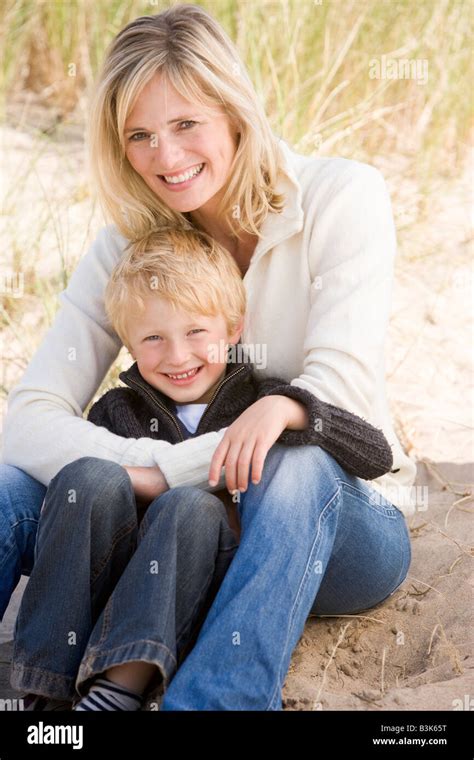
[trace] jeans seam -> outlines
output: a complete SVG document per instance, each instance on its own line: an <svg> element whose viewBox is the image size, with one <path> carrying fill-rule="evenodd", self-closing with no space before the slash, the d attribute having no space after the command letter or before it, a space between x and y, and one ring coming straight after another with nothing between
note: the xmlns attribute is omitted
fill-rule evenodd
<svg viewBox="0 0 474 760"><path fill-rule="evenodd" d="M111 594L104 608L103 613L103 619L101 627L101 632L99 640L96 646L100 646L103 642L105 638L109 635L110 629L110 623L111 613L114 601L113 594Z"/></svg>
<svg viewBox="0 0 474 760"><path fill-rule="evenodd" d="M92 647L89 654L83 658L83 662L81 664L81 668L84 666L91 668L90 661L99 657L107 657L119 652L123 649L130 647L131 643L134 647L137 644L149 644L160 649L164 650L171 660L176 664L176 658L170 649L162 642L150 639L140 639L139 641L129 642L102 651L97 648L99 647Z"/></svg>
<svg viewBox="0 0 474 760"><path fill-rule="evenodd" d="M403 517L398 526L399 530L400 547L401 561L401 565L399 574L397 582L394 591L391 592L390 595L401 585L405 578L411 563L411 551L410 536L406 537L405 533L406 531L406 527L405 518ZM402 549L404 542L408 537L409 562L404 576L403 574L405 563L405 555Z"/></svg>
<svg viewBox="0 0 474 760"><path fill-rule="evenodd" d="M39 520L31 517L25 517L13 524L11 526L12 529L15 529L23 523L28 522L34 522L38 525Z"/></svg>
<svg viewBox="0 0 474 760"><path fill-rule="evenodd" d="M206 597L210 587L209 580L213 578L214 572L210 572L206 581L207 585L207 592L201 592L200 596L196 602L190 615L190 619L191 623L188 624L179 635L176 632L176 643L178 647L178 645L185 634L192 624L193 617L195 612L199 605Z"/></svg>
<svg viewBox="0 0 474 760"><path fill-rule="evenodd" d="M136 521L132 521L124 526L116 533L112 539L112 543L107 555L98 562L99 568L93 577L91 573L91 582L95 582L107 565L115 550L118 543L130 534L134 529L136 525Z"/></svg>
<svg viewBox="0 0 474 760"><path fill-rule="evenodd" d="M338 478L341 485L346 491L352 491L356 493L360 499L364 501L368 507L372 509L379 514L390 519L396 519L400 510L395 505L389 506L373 504L370 500L370 496L363 490L345 481ZM372 489L377 496L381 498L385 498L374 489Z"/></svg>
<svg viewBox="0 0 474 760"><path fill-rule="evenodd" d="M309 568L312 563L312 559L315 553L321 534L321 529L323 522L327 520L326 511L328 516L331 508L340 502L341 487L339 486L337 491L333 495L325 506L320 515L318 521L318 530L312 546L306 567L299 585L289 620L285 645L285 652L288 645L288 641L294 620L296 608L302 595L302 588L310 573ZM282 681L281 666L280 664L279 672L276 685L270 701L265 709L268 711L271 707L281 686L280 685Z"/></svg>

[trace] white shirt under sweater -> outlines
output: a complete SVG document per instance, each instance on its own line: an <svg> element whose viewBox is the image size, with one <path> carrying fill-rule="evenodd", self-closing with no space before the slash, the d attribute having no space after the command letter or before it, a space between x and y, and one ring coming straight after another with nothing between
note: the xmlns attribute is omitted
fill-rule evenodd
<svg viewBox="0 0 474 760"><path fill-rule="evenodd" d="M208 405L209 404L190 403L186 404L176 404L176 414L183 423L189 432L195 433L201 418Z"/></svg>
<svg viewBox="0 0 474 760"><path fill-rule="evenodd" d="M287 197L282 214L270 213L262 226L263 237L259 240L243 280L249 300L241 343L265 345L267 352L267 367L254 367L261 377L276 376L312 392L321 399L359 415L383 430L393 452L393 472L369 482L408 516L414 512L411 495L416 473L416 463L404 453L393 429L385 388L385 340L391 305L396 239L390 199L382 174L372 166L352 160L299 155L280 139L283 162L276 189ZM3 431L3 461L18 467L46 485L63 466L82 456L97 456L125 465L146 466L159 465L170 487L189 485L214 491L224 486L223 474L216 487L208 486L208 473L212 455L225 430L209 433L175 444L148 438L126 439L81 418L122 346L119 339L108 323L104 308L104 288L127 243L112 224L101 230L73 273L66 289L59 294L61 307L19 383L10 391ZM76 348L74 361L70 356L70 347Z"/></svg>

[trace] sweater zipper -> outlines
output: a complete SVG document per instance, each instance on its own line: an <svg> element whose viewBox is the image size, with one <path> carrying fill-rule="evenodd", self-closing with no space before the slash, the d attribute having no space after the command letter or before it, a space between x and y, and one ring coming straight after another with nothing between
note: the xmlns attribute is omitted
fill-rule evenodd
<svg viewBox="0 0 474 760"><path fill-rule="evenodd" d="M234 377L242 371L246 369L246 366L243 366L223 379L216 389L211 399L200 420L197 428L194 435L197 435L202 425L204 418L208 412L211 405L215 399L220 390L225 383L233 377Z"/></svg>
<svg viewBox="0 0 474 760"><path fill-rule="evenodd" d="M184 441L185 439L179 427L173 414L157 399L149 392L147 388L143 387L141 384L130 378L129 377L128 382L134 385L145 392L154 405L155 404L164 411L167 416L171 419L180 437L181 441Z"/></svg>
<svg viewBox="0 0 474 760"><path fill-rule="evenodd" d="M133 379L129 378L129 382L144 391L153 403L159 406L172 421L180 437L181 441L184 441L185 439L177 423L174 415L157 399L152 395L146 387L144 387ZM226 377L222 380L216 389L208 405L203 414L194 435L198 435L197 434L204 418L220 390L225 383L233 377L242 371L247 368L243 366Z"/></svg>

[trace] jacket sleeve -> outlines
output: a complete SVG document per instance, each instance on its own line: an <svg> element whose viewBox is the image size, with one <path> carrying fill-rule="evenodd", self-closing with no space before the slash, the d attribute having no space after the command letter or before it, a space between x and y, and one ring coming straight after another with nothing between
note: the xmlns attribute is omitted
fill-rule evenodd
<svg viewBox="0 0 474 760"><path fill-rule="evenodd" d="M170 487L181 485L195 485L212 490L207 483L208 469L215 449L226 430L210 433L174 446L166 442L143 437L137 439L122 437L83 418L83 413L119 352L122 344L107 322L104 305L104 290L112 270L122 253L125 242L113 227L104 227L74 271L66 289L59 294L60 308L53 322L32 358L20 382L10 391L7 410L3 423L3 462L18 467L45 485L67 464L86 455L111 460L123 465L160 466ZM221 475L221 487L225 482Z"/></svg>
<svg viewBox="0 0 474 760"><path fill-rule="evenodd" d="M368 480L378 477L389 471L393 463L392 452L383 432L356 415L320 400L312 392L294 386L276 378L267 378L259 384L258 399L270 395L283 395L300 402L305 406L308 414L308 427L303 430L285 430L280 436L277 442L288 445L303 445L307 444L318 445L330 453L349 474Z"/></svg>

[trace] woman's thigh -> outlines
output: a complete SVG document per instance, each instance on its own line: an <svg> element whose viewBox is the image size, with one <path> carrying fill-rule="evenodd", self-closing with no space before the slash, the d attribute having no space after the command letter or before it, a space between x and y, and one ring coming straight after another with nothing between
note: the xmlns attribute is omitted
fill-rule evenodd
<svg viewBox="0 0 474 760"><path fill-rule="evenodd" d="M385 600L399 587L406 577L411 561L411 550L409 533L405 518L398 509L371 487L369 483L357 478L350 477L340 480L343 497L341 503L337 532L331 557L310 614L349 614L369 609Z"/></svg>
<svg viewBox="0 0 474 760"><path fill-rule="evenodd" d="M34 560L34 549L40 512L46 490L46 487L17 467L0 463L0 620L9 601L10 597L20 578L21 574L29 575L32 569Z"/></svg>
<svg viewBox="0 0 474 760"><path fill-rule="evenodd" d="M46 491L46 487L42 484L17 467L1 463L0 468L0 558L10 550L14 540L22 558L21 572L30 572L32 568L34 546L41 508Z"/></svg>

